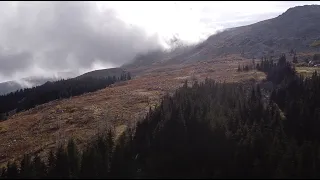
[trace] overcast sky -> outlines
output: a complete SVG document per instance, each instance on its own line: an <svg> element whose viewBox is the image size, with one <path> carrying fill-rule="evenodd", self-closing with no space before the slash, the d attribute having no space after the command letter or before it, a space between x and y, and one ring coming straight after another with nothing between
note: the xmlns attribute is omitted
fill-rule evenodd
<svg viewBox="0 0 320 180"><path fill-rule="evenodd" d="M273 1L267 2L260 1L254 2L220 2L216 1L208 2L172 2L168 1L164 2L157 1L151 2L113 2L109 1L99 2L59 2L0 2L0 81L22 78L29 76L46 75L63 71L82 71L119 66L131 60L136 54L165 46L165 42L175 35L186 42L193 43L204 39L221 29L249 24L278 16L290 7L307 4L320 4L320 1L288 2Z"/></svg>

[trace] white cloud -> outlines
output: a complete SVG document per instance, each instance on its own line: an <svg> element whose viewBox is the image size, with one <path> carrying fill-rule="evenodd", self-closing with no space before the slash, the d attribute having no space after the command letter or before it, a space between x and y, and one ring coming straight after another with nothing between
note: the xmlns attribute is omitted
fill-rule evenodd
<svg viewBox="0 0 320 180"><path fill-rule="evenodd" d="M0 2L0 76L1 80L8 80L18 77L22 78L26 75L31 76L36 76L40 75L45 76L56 72L69 70L76 71L80 69L89 69L99 62L100 66L119 66L131 60L138 53L145 52L151 49L160 48L159 42L156 36L148 36L143 29L136 27L135 25L131 26L116 17L113 12L109 9L99 12L95 3L89 2L49 2Z"/></svg>
<svg viewBox="0 0 320 180"><path fill-rule="evenodd" d="M20 78L28 76L44 75L49 72L53 73L61 71L84 71L101 68L118 66L131 60L137 53L148 50L158 48L160 43L164 46L174 35L187 42L193 43L204 39L219 30L226 28L245 25L275 17L291 7L307 4L320 4L320 1L294 1L290 2L270 1L233 1L203 1L185 2L179 1L127 2L121 1L117 2L107 1L93 3L89 2L54 2L0 2L0 80L7 80Z"/></svg>
<svg viewBox="0 0 320 180"><path fill-rule="evenodd" d="M246 25L278 16L289 8L300 5L313 4L320 4L320 1L293 1L289 2L285 1L213 1L176 1L178 2L170 1L141 2L106 2L98 2L99 6L104 7L111 7L117 13L119 18L129 23L138 25L144 28L150 34L157 33L164 38L170 38L175 34L179 34L179 37L188 42L196 42L207 37L219 30L226 28L237 26Z"/></svg>

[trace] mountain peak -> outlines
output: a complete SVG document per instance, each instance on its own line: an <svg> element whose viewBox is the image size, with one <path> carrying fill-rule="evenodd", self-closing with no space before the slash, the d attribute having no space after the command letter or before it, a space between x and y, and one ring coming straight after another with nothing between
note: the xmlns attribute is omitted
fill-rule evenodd
<svg viewBox="0 0 320 180"><path fill-rule="evenodd" d="M291 18L299 16L305 16L315 14L320 14L320 5L304 5L302 6L298 6L290 8L282 14L279 16L286 16Z"/></svg>

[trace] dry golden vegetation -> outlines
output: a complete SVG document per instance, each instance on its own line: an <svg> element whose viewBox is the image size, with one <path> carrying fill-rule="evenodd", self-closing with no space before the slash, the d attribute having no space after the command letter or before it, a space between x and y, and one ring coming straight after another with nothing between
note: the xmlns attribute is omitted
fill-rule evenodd
<svg viewBox="0 0 320 180"><path fill-rule="evenodd" d="M148 112L149 108L160 102L161 97L167 93L171 93L182 84L187 78L190 82L196 79L199 81L203 80L207 77L220 81L232 82L251 79L261 80L266 76L262 73L253 71L245 72L237 72L238 63L244 64L252 61L232 56L225 58L185 65L181 65L162 67L148 67L137 69L128 69L138 75L135 78L126 82L122 82L101 90L68 99L53 101L36 107L27 111L19 113L11 117L6 121L0 122L0 164L4 164L9 160L20 159L24 153L39 153L42 157L51 149L56 147L61 143L66 142L69 138L73 137L80 146L84 145L96 134L104 130L106 126L114 128L118 135L141 118Z"/></svg>
<svg viewBox="0 0 320 180"><path fill-rule="evenodd" d="M296 69L297 73L298 73L303 76L305 77L309 77L312 76L312 75L316 70L318 74L319 72L320 74L320 67L296 67Z"/></svg>
<svg viewBox="0 0 320 180"><path fill-rule="evenodd" d="M314 47L319 47L320 45L320 40L316 40L318 41L315 41L309 46Z"/></svg>

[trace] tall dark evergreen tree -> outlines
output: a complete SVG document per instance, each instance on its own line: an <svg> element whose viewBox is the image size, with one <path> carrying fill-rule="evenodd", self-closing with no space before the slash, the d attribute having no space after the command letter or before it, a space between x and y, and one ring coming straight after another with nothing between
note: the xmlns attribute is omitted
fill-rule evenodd
<svg viewBox="0 0 320 180"><path fill-rule="evenodd" d="M70 176L70 172L68 164L68 156L63 147L61 146L60 146L57 151L56 154L56 164L54 170L54 171L56 178L69 178Z"/></svg>
<svg viewBox="0 0 320 180"><path fill-rule="evenodd" d="M9 179L17 179L19 177L19 173L18 168L15 162L11 163L8 162L7 167L7 172L6 177Z"/></svg>
<svg viewBox="0 0 320 180"><path fill-rule="evenodd" d="M73 139L69 140L67 147L68 159L68 164L70 176L70 178L77 178L79 177L80 169L80 155L76 146L73 140L71 140Z"/></svg>

